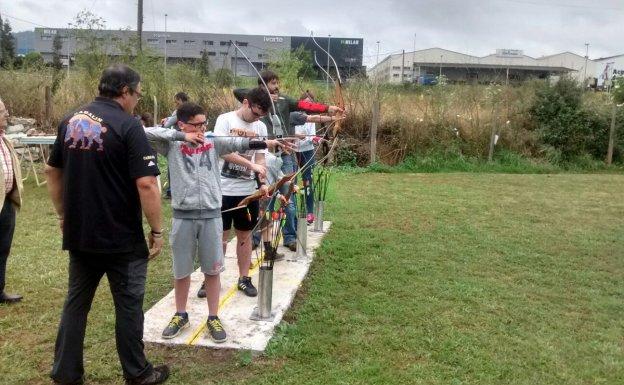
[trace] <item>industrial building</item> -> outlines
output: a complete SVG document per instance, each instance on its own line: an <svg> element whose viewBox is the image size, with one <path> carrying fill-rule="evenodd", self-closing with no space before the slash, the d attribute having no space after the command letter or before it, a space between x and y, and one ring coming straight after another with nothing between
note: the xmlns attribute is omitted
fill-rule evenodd
<svg viewBox="0 0 624 385"><path fill-rule="evenodd" d="M243 51L257 69L263 68L269 62L271 52L286 50L292 51L303 45L306 49L316 53L320 65L331 73L336 72L332 61L327 61L327 55L312 42L310 37L267 35L220 34L208 33L194 33L165 31L144 31L142 35L142 46L157 55L166 57L169 62L198 60L205 50L212 69L226 68L230 69L239 76L257 76L250 64L229 42L235 42ZM59 35L62 43L61 58L64 65L71 64L75 59L75 53L82 46L81 35L85 34L78 30L59 28L35 28L34 31L16 33L17 52L23 54L34 51L42 54L45 62L51 62L53 54L53 43L55 36ZM363 45L363 38L317 37L316 41L333 55L342 77L349 77L365 71L362 65ZM107 53L114 56L122 54L119 47L137 37L137 32L128 30L96 30L96 35Z"/></svg>
<svg viewBox="0 0 624 385"><path fill-rule="evenodd" d="M417 82L423 84L433 83L441 74L452 83L499 83L503 84L535 78L547 78L554 76L569 75L581 82L585 80L587 84L601 86L599 76L608 76L610 80L614 75L621 74L624 67L624 55L594 60L569 52L536 58L525 55L522 50L499 49L493 54L482 57L475 56L438 48L420 50L389 55L367 72L369 77L383 83L392 83ZM611 63L608 69L607 63Z"/></svg>

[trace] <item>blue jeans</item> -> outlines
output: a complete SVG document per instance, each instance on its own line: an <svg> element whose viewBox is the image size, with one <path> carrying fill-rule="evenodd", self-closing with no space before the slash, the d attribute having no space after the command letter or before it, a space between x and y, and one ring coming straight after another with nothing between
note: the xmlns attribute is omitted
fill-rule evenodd
<svg viewBox="0 0 624 385"><path fill-rule="evenodd" d="M302 173L302 177L305 185L306 183L309 187L309 192L306 198L306 203L307 213L310 214L314 213L314 196L313 175L313 171L315 164L315 159L313 159L314 154L314 150L308 150L310 151L297 152L298 164L300 168L310 162L307 167Z"/></svg>
<svg viewBox="0 0 624 385"><path fill-rule="evenodd" d="M286 215L286 221L282 231L283 237L283 244L285 245L296 242L297 230L296 196L292 194L289 202L285 209ZM295 172L297 168L293 154L282 154L282 172L286 175Z"/></svg>

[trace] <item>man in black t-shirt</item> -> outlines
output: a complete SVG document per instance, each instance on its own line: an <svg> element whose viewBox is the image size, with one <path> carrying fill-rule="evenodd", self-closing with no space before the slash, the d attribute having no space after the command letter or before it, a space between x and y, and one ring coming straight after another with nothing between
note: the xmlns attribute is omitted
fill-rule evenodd
<svg viewBox="0 0 624 385"><path fill-rule="evenodd" d="M160 198L156 178L159 173L154 154L148 143L142 125L131 114L141 96L140 76L126 65L116 65L104 70L99 85L99 97L65 117L59 126L58 133L46 170L48 189L59 219L63 235L63 249L69 251L69 286L56 341L54 362L51 377L56 383L67 384L83 383L83 347L87 316L100 279L106 273L115 305L116 335L117 350L127 384L156 384L166 380L169 373L167 366L152 367L144 355L142 310L148 259L156 256L161 250L163 241ZM141 210L145 215L152 230L148 236L149 250L143 232Z"/></svg>

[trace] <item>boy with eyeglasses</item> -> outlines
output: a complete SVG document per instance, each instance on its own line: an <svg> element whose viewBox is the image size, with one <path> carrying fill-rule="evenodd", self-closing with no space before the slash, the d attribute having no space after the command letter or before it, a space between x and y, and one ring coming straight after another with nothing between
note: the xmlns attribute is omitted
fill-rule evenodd
<svg viewBox="0 0 624 385"><path fill-rule="evenodd" d="M257 290L252 283L249 274L252 251L251 231L256 226L259 213L259 205L258 201L251 202L247 207L231 211L225 211L236 207L246 197L252 194L258 189L268 196L268 188L264 174L259 175L257 181L253 171L259 166L266 167L265 158L266 150L252 150L223 156L221 163L221 184L223 195L222 215L223 223L223 252L225 252L230 230L233 226L235 230L237 241L236 251L239 271L238 289L248 296L253 297L257 296ZM214 130L215 136L243 135L257 137L263 139L267 139L267 127L259 119L267 114L271 105L270 97L263 88L258 87L251 90L246 94L239 109L220 115L217 119ZM204 294L200 291L197 296L201 297Z"/></svg>
<svg viewBox="0 0 624 385"><path fill-rule="evenodd" d="M171 171L171 185L173 192L172 205L173 213L170 241L173 257L173 265L176 312L162 334L162 339L171 339L179 335L183 329L189 326L189 320L186 308L192 273L194 256L197 254L205 280L208 308L207 328L213 341L218 343L226 341L226 333L217 315L219 302L220 274L224 269L224 257L221 241L223 228L221 214L222 203L218 157L235 151L260 150L275 146L279 143L275 140L264 141L246 138L220 137L205 133L206 115L202 107L194 103L184 103L177 109L177 113L179 131L158 127L147 129L146 134L159 153L167 156Z"/></svg>

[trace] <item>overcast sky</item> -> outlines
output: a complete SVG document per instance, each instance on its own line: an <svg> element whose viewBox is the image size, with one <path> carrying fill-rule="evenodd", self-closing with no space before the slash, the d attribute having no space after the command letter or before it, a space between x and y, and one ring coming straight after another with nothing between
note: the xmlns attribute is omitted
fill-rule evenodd
<svg viewBox="0 0 624 385"><path fill-rule="evenodd" d="M221 1L144 0L144 30L163 30L167 12L167 30L172 31L308 36L312 30L316 36L356 37L364 39L364 65L375 65L377 46L376 41L380 41L380 58L403 49L412 51L415 43L416 49L439 47L483 57L498 48L521 49L525 54L535 57L567 51L585 55L585 42L590 44L589 53L590 59L624 53L624 0L351 0L326 0L304 1L280 0L248 1L235 0ZM129 27L136 29L137 0L1 0L0 11L10 22L15 31L31 30L36 26L65 27L80 10L87 9L106 20L106 28L115 29Z"/></svg>

